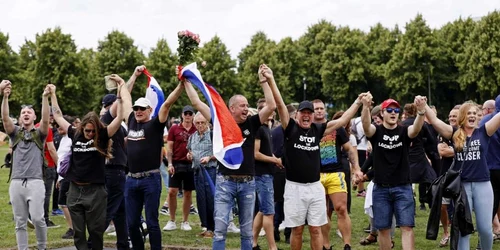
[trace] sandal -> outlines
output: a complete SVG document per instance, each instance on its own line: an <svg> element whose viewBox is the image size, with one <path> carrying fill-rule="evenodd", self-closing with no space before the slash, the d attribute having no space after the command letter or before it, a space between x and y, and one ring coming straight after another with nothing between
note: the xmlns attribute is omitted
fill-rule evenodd
<svg viewBox="0 0 500 250"><path fill-rule="evenodd" d="M496 232L498 233L493 233L493 240L495 241L499 241L500 239L500 232Z"/></svg>
<svg viewBox="0 0 500 250"><path fill-rule="evenodd" d="M439 247L444 247L448 246L449 241L449 237L446 237L442 238L439 244Z"/></svg>
<svg viewBox="0 0 500 250"><path fill-rule="evenodd" d="M366 238L360 241L360 244L363 245L363 246L372 244L377 242L377 235L373 234L370 233Z"/></svg>

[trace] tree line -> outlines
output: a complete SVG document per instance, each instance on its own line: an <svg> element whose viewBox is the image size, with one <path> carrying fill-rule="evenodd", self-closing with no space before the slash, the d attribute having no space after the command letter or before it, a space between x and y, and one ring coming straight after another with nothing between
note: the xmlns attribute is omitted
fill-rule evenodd
<svg viewBox="0 0 500 250"><path fill-rule="evenodd" d="M251 106L262 96L256 73L260 64L265 63L271 67L286 103L318 98L324 100L333 111L348 107L360 92L371 91L375 102L380 102L389 97L396 99L403 104L411 101L416 94L427 95L430 103L437 106L441 116L458 103L468 99L480 103L499 94L500 70L500 12L494 11L479 19L461 18L446 24L438 29L431 29L420 14L405 24L404 31L399 27L387 28L378 23L367 32L345 26L338 26L324 20L310 26L300 38L294 40L290 36L275 42L261 31L253 35L248 45L241 50L236 58L232 58L226 46L219 37L215 36L201 46L197 56L199 63L206 61L206 67L199 67L205 81L215 87L226 101L234 94L245 94ZM36 35L34 42L28 40L15 52L9 44L9 35L0 32L0 79L10 79L13 83L13 93L11 97L11 114L17 115L21 104L33 104L36 110L40 110L43 87L49 82L57 86L61 108L68 115L82 115L91 110L99 110L102 96L106 93L103 77L114 72L126 79L132 74L135 67L144 64L158 81L167 94L178 84L174 69L178 61L177 55L171 50L165 39L159 39L155 47L146 55L135 45L133 39L122 32L115 30L99 41L96 49L78 48L70 34L64 34L59 26ZM146 86L146 77L139 77L132 94L134 99L144 95ZM178 115L188 100L184 95L175 105L171 114Z"/></svg>

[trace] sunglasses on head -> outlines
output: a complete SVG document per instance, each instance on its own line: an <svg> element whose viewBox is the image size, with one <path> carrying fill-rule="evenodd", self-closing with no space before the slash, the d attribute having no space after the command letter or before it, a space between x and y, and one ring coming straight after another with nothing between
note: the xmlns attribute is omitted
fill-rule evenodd
<svg viewBox="0 0 500 250"><path fill-rule="evenodd" d="M400 113L400 108L386 108L386 112L391 113L394 111L396 113Z"/></svg>
<svg viewBox="0 0 500 250"><path fill-rule="evenodd" d="M84 132L87 133L95 133L95 129L84 129Z"/></svg>
<svg viewBox="0 0 500 250"><path fill-rule="evenodd" d="M137 110L144 111L148 108L146 107L134 106L133 109L135 111L139 111Z"/></svg>
<svg viewBox="0 0 500 250"><path fill-rule="evenodd" d="M33 105L28 105L25 104L21 105L22 110L23 109L25 108L32 109L33 107Z"/></svg>
<svg viewBox="0 0 500 250"><path fill-rule="evenodd" d="M187 116L191 116L194 114L191 112L184 112L184 115Z"/></svg>

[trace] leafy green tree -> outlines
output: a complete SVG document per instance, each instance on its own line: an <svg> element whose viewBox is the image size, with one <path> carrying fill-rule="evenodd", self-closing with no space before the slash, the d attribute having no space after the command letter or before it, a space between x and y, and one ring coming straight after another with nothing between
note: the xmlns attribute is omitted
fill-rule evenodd
<svg viewBox="0 0 500 250"><path fill-rule="evenodd" d="M81 115L87 113L91 108L94 98L94 86L88 83L89 71L90 66L77 52L76 46L70 34L63 34L61 28L57 27L54 29L47 29L44 33L36 35L36 59L34 62L34 83L30 92L35 106L39 111L41 103L41 97L47 83L54 83L58 88L57 93L60 105L66 114L73 115Z"/></svg>
<svg viewBox="0 0 500 250"><path fill-rule="evenodd" d="M298 44L289 37L285 37L276 46L274 54L276 58L276 64L273 68L275 79L285 103L295 102L303 98L302 92L299 91L303 88L303 78L306 72L304 65L305 55L300 50ZM300 92L300 96L296 94Z"/></svg>
<svg viewBox="0 0 500 250"><path fill-rule="evenodd" d="M99 73L102 78L107 75L114 74L119 74L126 82L134 71L136 66L144 65L145 57L142 52L138 50L137 46L134 45L134 40L126 35L127 34L115 30L109 33L104 39L98 42L97 55L97 62L99 70ZM146 83L146 79L142 78L135 83L132 93L133 100L145 95ZM101 89L101 94L104 94L104 83Z"/></svg>
<svg viewBox="0 0 500 250"><path fill-rule="evenodd" d="M27 100L26 95L27 97L26 91L24 91L25 86L21 80L20 76L23 71L21 70L20 59L19 55L15 53L9 44L9 36L1 32L0 33L0 81L6 79L11 81L13 85L13 90L12 94L9 99L10 105L10 112L11 116L17 116L21 104Z"/></svg>
<svg viewBox="0 0 500 250"><path fill-rule="evenodd" d="M343 108L348 107L357 97L359 93L368 89L367 78L369 72L369 68L366 60L368 49L364 41L365 34L361 31L356 29L352 30L347 27L342 27L335 32L332 38L332 43L328 45L322 56L323 65L321 71L323 86L322 92L327 98L326 100L338 107Z"/></svg>
<svg viewBox="0 0 500 250"><path fill-rule="evenodd" d="M459 81L461 89L467 93L476 93L477 95L467 96L467 99L471 99L482 103L486 99L494 98L499 93L500 73L500 12L494 11L483 17L477 24L475 28L470 35L469 39L466 39L466 46L464 52L460 54L457 64L460 72Z"/></svg>

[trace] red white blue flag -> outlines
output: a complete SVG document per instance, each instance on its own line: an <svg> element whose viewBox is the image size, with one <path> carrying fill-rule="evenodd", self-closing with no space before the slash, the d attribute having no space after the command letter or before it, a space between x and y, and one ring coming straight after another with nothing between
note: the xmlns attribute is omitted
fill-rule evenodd
<svg viewBox="0 0 500 250"><path fill-rule="evenodd" d="M181 72L182 77L188 80L200 90L206 99L209 105L212 119L213 131L213 153L217 160L229 169L238 169L243 161L243 152L241 146L244 140L240 128L232 117L224 101L215 89L214 87L204 82L195 62L184 67Z"/></svg>
<svg viewBox="0 0 500 250"><path fill-rule="evenodd" d="M144 69L143 74L147 76L148 80L145 98L149 100L151 103L153 111L151 114L151 118L157 116L161 106L165 100L163 91L162 91L161 87L154 77L146 70L148 69Z"/></svg>

